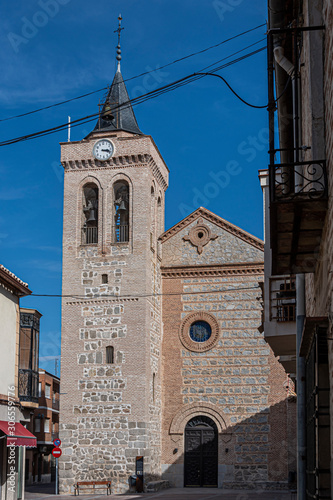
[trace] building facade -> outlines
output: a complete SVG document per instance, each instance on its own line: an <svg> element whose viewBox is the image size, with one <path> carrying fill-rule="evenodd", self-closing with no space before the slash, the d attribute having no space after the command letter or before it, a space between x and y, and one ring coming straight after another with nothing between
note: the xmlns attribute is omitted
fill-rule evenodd
<svg viewBox="0 0 333 500"><path fill-rule="evenodd" d="M298 456L297 478L298 498L331 498L333 453L332 438L332 285L332 115L332 29L333 9L332 2L326 0L285 2L278 0L269 0L268 64L270 139L270 159L269 170L260 174L265 200L265 335L275 354L296 380L297 394L297 424Z"/></svg>
<svg viewBox="0 0 333 500"><path fill-rule="evenodd" d="M26 482L29 484L40 482L47 483L55 480L55 460L51 453L54 446L52 441L59 438L59 408L60 386L60 378L42 369L39 369L38 408L35 407L33 416L28 427L31 432L37 437L37 449L28 451L26 461Z"/></svg>
<svg viewBox="0 0 333 500"><path fill-rule="evenodd" d="M0 500L15 500L24 499L25 465L26 449L36 448L36 437L25 428L30 421L31 412L37 405L38 373L38 353L39 323L40 313L34 310L25 310L20 314L19 299L30 294L29 286L0 264L0 314L1 318L0 335L2 346L0 357ZM37 380L35 377L37 368Z"/></svg>
<svg viewBox="0 0 333 500"><path fill-rule="evenodd" d="M261 283L263 279L263 242L203 208L199 209L164 233L165 192L168 185L168 169L152 138L139 130L119 67L94 130L82 141L63 143L61 157L65 172L64 197L62 339L61 370L62 389L60 431L63 452L60 462L60 492L68 492L77 480L112 479L114 491L123 492L128 489L128 477L136 472L136 457L144 457L144 481L165 479L177 486L255 487L259 488L288 487L288 473L295 470L295 449L288 445L293 432L292 416L295 405L287 392L288 378L258 330L261 323Z"/></svg>

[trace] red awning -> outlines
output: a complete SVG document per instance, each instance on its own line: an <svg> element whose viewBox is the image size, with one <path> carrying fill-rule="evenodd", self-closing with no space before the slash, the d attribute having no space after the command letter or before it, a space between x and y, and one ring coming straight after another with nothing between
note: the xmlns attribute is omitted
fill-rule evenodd
<svg viewBox="0 0 333 500"><path fill-rule="evenodd" d="M7 446L25 446L29 448L37 448L37 438L20 423L16 422L0 421L0 429L7 437Z"/></svg>

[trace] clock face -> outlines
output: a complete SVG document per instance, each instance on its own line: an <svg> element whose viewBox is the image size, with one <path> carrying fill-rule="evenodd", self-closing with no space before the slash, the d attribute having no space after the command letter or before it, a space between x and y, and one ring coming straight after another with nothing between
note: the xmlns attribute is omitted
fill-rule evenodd
<svg viewBox="0 0 333 500"><path fill-rule="evenodd" d="M104 139L102 139L95 143L95 144L93 148L93 156L97 159L103 161L108 160L112 155L114 151L114 147L110 140Z"/></svg>

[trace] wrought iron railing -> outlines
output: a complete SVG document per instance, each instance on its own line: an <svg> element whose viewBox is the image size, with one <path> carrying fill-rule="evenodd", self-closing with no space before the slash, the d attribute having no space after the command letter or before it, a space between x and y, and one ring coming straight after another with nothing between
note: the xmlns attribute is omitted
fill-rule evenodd
<svg viewBox="0 0 333 500"><path fill-rule="evenodd" d="M56 410L59 410L59 399L56 399L52 401L52 408Z"/></svg>
<svg viewBox="0 0 333 500"><path fill-rule="evenodd" d="M114 237L114 241L115 243L122 242L128 242L129 240L129 225L119 224L120 225L115 225L113 229Z"/></svg>
<svg viewBox="0 0 333 500"><path fill-rule="evenodd" d="M82 230L82 244L93 244L98 243L98 228L96 227L84 227Z"/></svg>
<svg viewBox="0 0 333 500"><path fill-rule="evenodd" d="M19 369L19 397L21 401L33 402L38 403L38 384L39 380L38 376L38 372L28 369Z"/></svg>
<svg viewBox="0 0 333 500"><path fill-rule="evenodd" d="M296 320L296 298L295 277L293 276L283 278L270 278L270 320L274 320L278 322L288 322Z"/></svg>
<svg viewBox="0 0 333 500"><path fill-rule="evenodd" d="M326 160L314 161L270 165L270 177L271 201L287 202L295 200L307 199L314 200L323 199L327 197L328 192L326 164Z"/></svg>

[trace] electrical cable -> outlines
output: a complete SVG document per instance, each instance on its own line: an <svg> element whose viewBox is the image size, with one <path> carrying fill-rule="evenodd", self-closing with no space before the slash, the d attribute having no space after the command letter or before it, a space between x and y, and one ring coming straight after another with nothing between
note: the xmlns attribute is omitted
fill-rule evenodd
<svg viewBox="0 0 333 500"><path fill-rule="evenodd" d="M200 78L210 75L217 76L223 80L234 94L244 103L255 108L267 107L268 106L255 106L248 103L239 96L231 87L221 75L217 75L212 71L217 71L236 63L261 51L266 49L266 47L262 47L233 61L227 63L214 69L208 73L194 73L178 80L165 85L157 89L137 97L113 108L113 111L124 109L128 107L143 103L150 99L157 97L167 92L174 90L179 87L190 83ZM67 129L69 123L66 123L52 128L0 142L0 146L5 146L47 135ZM99 113L95 113L73 121L70 123L72 128L76 126L85 124L94 120L99 116Z"/></svg>
<svg viewBox="0 0 333 500"><path fill-rule="evenodd" d="M255 287L244 287L214 290L209 291L181 292L157 293L152 294L122 295L101 295L97 297L91 297L84 295L58 294L31 294L30 296L38 297L57 298L68 298L80 300L90 300L97 299L102 300L106 298L111 298L117 300L117 299L138 298L158 297L165 296L173 296L194 295L198 295L216 293L220 293L233 291L246 290L260 290L260 286Z"/></svg>
<svg viewBox="0 0 333 500"><path fill-rule="evenodd" d="M253 108L260 109L267 108L267 104L263 105L260 106L249 103L239 96L239 95L221 75L216 74L216 73L209 72L207 73L197 73L206 76L214 76L220 78L227 86L236 97L242 102L248 106Z"/></svg>
<svg viewBox="0 0 333 500"><path fill-rule="evenodd" d="M222 45L237 38L260 28L267 25L265 23L238 34L214 45L193 53L183 57L177 59L171 62L157 68L142 73L124 80L126 82L133 80L146 75L165 68L189 58L205 52ZM103 88L96 90L56 103L24 113L6 118L0 119L0 122L6 121L30 115L50 108L55 107L77 100L94 94L108 89L108 87L103 87Z"/></svg>

